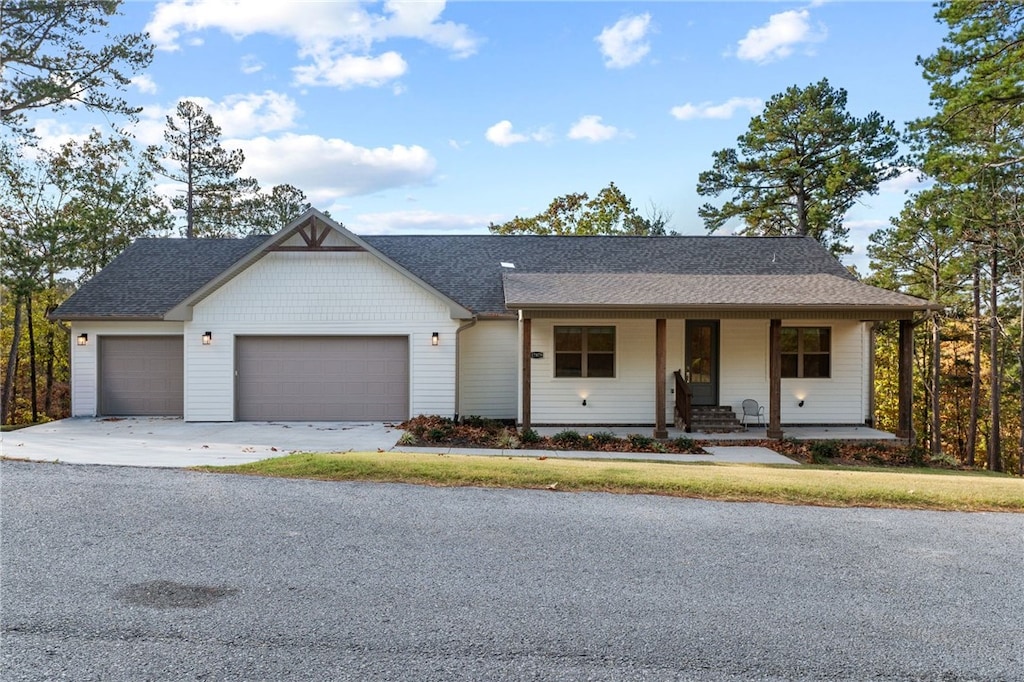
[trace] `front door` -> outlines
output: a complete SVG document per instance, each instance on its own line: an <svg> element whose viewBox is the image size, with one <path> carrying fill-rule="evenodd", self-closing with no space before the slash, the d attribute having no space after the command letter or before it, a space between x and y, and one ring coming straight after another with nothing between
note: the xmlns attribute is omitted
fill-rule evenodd
<svg viewBox="0 0 1024 682"><path fill-rule="evenodd" d="M718 378L719 320L686 320L685 358L684 377L689 383L692 394L692 404L700 406L717 406L719 398Z"/></svg>

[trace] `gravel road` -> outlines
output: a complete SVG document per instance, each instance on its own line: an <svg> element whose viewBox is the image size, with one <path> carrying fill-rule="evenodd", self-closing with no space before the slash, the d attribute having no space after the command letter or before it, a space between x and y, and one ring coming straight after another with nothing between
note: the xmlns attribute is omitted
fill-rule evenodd
<svg viewBox="0 0 1024 682"><path fill-rule="evenodd" d="M150 469L6 462L0 463L0 552L2 648L2 680L673 680L1024 680L1024 516L797 507L630 496L291 481Z"/></svg>

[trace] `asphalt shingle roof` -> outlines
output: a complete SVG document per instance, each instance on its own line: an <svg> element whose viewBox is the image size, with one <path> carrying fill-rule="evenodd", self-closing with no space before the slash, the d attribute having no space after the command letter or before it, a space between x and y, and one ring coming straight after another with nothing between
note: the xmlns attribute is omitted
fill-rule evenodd
<svg viewBox="0 0 1024 682"><path fill-rule="evenodd" d="M621 302L648 300L682 305L698 297L707 303L720 294L752 305L795 304L812 300L847 306L853 301L870 306L872 296L897 305L887 292L862 284L812 238L704 237L596 237L410 235L361 237L366 243L460 305L482 316L509 315L502 275L508 275L509 302L615 305ZM62 319L157 319L265 242L268 237L258 236L241 239L139 239L60 306L53 316ZM524 273L560 276L549 279L523 277ZM907 307L919 300L897 294ZM502 267L501 262L514 263L515 269Z"/></svg>
<svg viewBox="0 0 1024 682"><path fill-rule="evenodd" d="M51 317L60 319L162 319L164 314L224 270L266 241L266 235L240 239L204 239L142 238L135 241L122 253L58 307Z"/></svg>
<svg viewBox="0 0 1024 682"><path fill-rule="evenodd" d="M756 276L744 275L570 274L506 273L504 277L506 304L511 308L566 306L667 307L821 307L839 305L853 307L920 307L921 300L831 274Z"/></svg>
<svg viewBox="0 0 1024 682"><path fill-rule="evenodd" d="M719 275L794 275L827 274L852 281L857 279L813 239L792 237L773 238L692 236L672 237L634 237L612 236L574 237L481 235L469 236L442 236L410 235L363 237L365 241L454 300L478 314L489 315L508 314L501 277L503 273L626 274ZM501 267L501 261L514 263L514 270Z"/></svg>

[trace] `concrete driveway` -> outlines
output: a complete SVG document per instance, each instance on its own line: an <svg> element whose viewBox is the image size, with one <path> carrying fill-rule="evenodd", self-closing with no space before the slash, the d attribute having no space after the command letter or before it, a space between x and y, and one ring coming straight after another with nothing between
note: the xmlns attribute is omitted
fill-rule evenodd
<svg viewBox="0 0 1024 682"><path fill-rule="evenodd" d="M0 455L14 459L85 464L179 468L201 465L222 465L246 463L297 452L399 451L425 453L593 459L620 459L684 463L703 462L795 465L799 464L765 447L719 446L706 448L707 454L690 455L651 453L628 453L516 449L505 450L473 448L463 449L444 446L420 447L395 447L403 432L391 423L349 422L225 422L217 423L185 422L179 418L144 417L67 419L0 434Z"/></svg>
<svg viewBox="0 0 1024 682"><path fill-rule="evenodd" d="M187 423L177 418L73 418L30 427L2 434L0 453L5 457L38 461L58 461L68 463L164 467L238 464L301 451L322 452L391 450L402 432L390 424L349 422L259 422Z"/></svg>

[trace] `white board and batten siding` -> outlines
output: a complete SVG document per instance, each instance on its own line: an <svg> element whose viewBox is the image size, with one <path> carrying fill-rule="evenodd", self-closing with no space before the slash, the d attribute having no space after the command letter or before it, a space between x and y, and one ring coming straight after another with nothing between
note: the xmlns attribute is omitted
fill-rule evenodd
<svg viewBox="0 0 1024 682"><path fill-rule="evenodd" d="M532 350L542 352L544 358L531 360L531 417L534 424L652 424L654 410L655 320L593 319L532 320ZM858 321L832 320L783 320L783 326L829 327L831 331L831 376L826 379L781 379L781 423L786 424L863 424L868 412L868 325ZM769 409L768 347L769 320L723 319L720 323L720 369L719 404L731 406L739 416L743 399L752 398ZM616 328L616 366L614 378L554 378L553 328L557 325L612 326ZM674 401L672 372L683 365L685 320L667 320L666 387L666 421L671 424ZM797 406L802 397L805 406Z"/></svg>
<svg viewBox="0 0 1024 682"><path fill-rule="evenodd" d="M74 379L72 383L72 402L71 415L77 417L91 417L99 414L99 349L102 336L180 336L183 332L183 324L179 322L146 321L142 322L118 321L104 322L100 321L88 322L72 322L71 329L71 372ZM77 345L77 337L83 333L88 334L88 343L83 346Z"/></svg>
<svg viewBox="0 0 1024 682"><path fill-rule="evenodd" d="M460 333L459 368L459 415L464 416L478 416L496 419L516 419L518 406L517 395L520 350L518 324L517 320L482 320Z"/></svg>
<svg viewBox="0 0 1024 682"><path fill-rule="evenodd" d="M193 319L185 324L186 397L185 418L189 421L233 421L236 417L235 382L235 336L397 336L409 338L409 416L420 414L455 414L455 333L461 322L453 319L445 301L367 252L272 252L252 265L193 307ZM211 345L201 345L201 335L208 330L214 335ZM430 344L433 332L440 334L437 347Z"/></svg>

